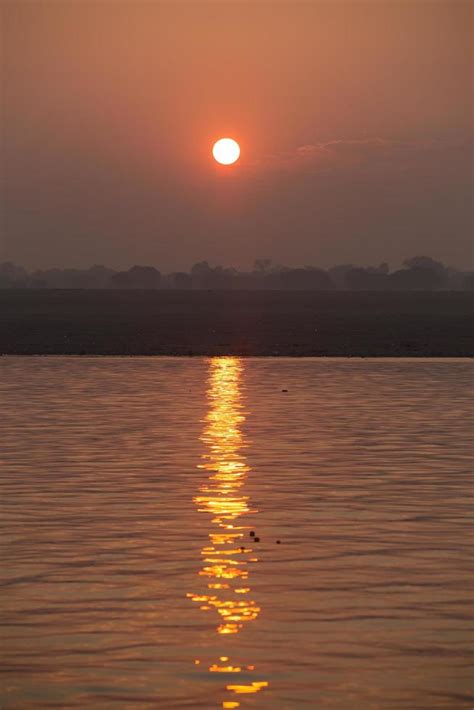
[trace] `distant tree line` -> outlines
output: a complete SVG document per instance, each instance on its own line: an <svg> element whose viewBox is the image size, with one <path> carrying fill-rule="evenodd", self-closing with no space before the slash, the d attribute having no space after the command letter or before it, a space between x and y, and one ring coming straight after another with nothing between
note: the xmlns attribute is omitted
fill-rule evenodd
<svg viewBox="0 0 474 710"><path fill-rule="evenodd" d="M126 271L116 271L99 264L87 269L55 268L30 272L8 261L0 265L0 288L26 289L153 289L256 290L407 290L474 290L474 272L458 270L426 256L417 256L403 261L403 268L391 272L386 262L376 267L362 267L349 264L338 265L326 270L312 266L293 268L276 265L269 259L257 259L251 272L220 266L212 266L206 261L197 262L189 272L177 272L163 274L153 266L134 266Z"/></svg>

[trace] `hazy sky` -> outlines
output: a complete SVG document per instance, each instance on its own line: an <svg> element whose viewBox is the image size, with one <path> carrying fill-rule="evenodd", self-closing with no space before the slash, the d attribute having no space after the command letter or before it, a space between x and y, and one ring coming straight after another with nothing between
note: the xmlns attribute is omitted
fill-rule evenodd
<svg viewBox="0 0 474 710"><path fill-rule="evenodd" d="M472 219L472 3L455 0L349 1L190 2L43 0L2 2L2 187L4 207L1 257L30 267L153 264L166 271L185 268L202 259L234 266L249 266L255 258L269 257L288 265L389 262L395 267L403 258L422 253L462 267L471 261ZM232 136L241 144L242 159L232 168L218 167L210 155L213 142L221 136Z"/></svg>

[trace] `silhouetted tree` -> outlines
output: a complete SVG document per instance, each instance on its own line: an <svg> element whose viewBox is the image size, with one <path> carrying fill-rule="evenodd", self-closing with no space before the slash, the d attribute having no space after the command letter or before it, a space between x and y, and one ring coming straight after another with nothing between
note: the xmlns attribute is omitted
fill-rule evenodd
<svg viewBox="0 0 474 710"><path fill-rule="evenodd" d="M345 280L347 288L351 290L382 290L388 288L388 276L385 270L385 264L384 264L377 268L372 267L364 268L351 268L345 275Z"/></svg>
<svg viewBox="0 0 474 710"><path fill-rule="evenodd" d="M281 270L280 272L268 274L265 278L266 283L269 288L279 289L300 290L330 290L334 288L334 284L328 274L323 270L315 268L296 268L292 269Z"/></svg>
<svg viewBox="0 0 474 710"><path fill-rule="evenodd" d="M210 274L212 270L208 262L204 260L193 265L191 269L191 273L192 285L195 288L210 288L209 284Z"/></svg>
<svg viewBox="0 0 474 710"><path fill-rule="evenodd" d="M38 287L42 287L58 289L84 289L95 288L99 289L108 287L110 278L116 272L101 265L96 265L88 269L65 269L63 270L56 268L44 270L37 270L30 275L29 284L33 288Z"/></svg>
<svg viewBox="0 0 474 710"><path fill-rule="evenodd" d="M140 289L156 289L160 287L161 279L161 274L154 266L138 266L136 265L131 268L128 273L131 288Z"/></svg>
<svg viewBox="0 0 474 710"><path fill-rule="evenodd" d="M235 278L237 274L236 270L232 268L225 268L221 266L211 267L207 261L203 261L194 265L191 270L192 284L194 288L201 288L210 290L215 289L226 289L235 287Z"/></svg>
<svg viewBox="0 0 474 710"><path fill-rule="evenodd" d="M192 280L191 276L187 273L183 272L176 272L171 275L173 287L177 289L190 289L192 285Z"/></svg>
<svg viewBox="0 0 474 710"><path fill-rule="evenodd" d="M138 289L156 289L160 287L161 281L161 273L155 267L149 266L135 266L126 272L120 272L113 274L110 279L110 283L113 288Z"/></svg>
<svg viewBox="0 0 474 710"><path fill-rule="evenodd" d="M470 290L468 291L474 290L474 272L469 272L464 275L463 283L462 281L462 287L466 290Z"/></svg>
<svg viewBox="0 0 474 710"><path fill-rule="evenodd" d="M398 290L435 290L441 287L443 282L442 275L432 269L419 266L411 268L402 269L392 273L388 278L389 283L391 288Z"/></svg>
<svg viewBox="0 0 474 710"><path fill-rule="evenodd" d="M262 259L256 259L254 262L254 271L261 275L266 274L271 271L272 267L272 260L267 258Z"/></svg>
<svg viewBox="0 0 474 710"><path fill-rule="evenodd" d="M418 268L429 269L440 274L443 274L445 270L445 266L441 262L437 261L430 257L426 256L416 256L405 260L403 263L404 266L408 268Z"/></svg>
<svg viewBox="0 0 474 710"><path fill-rule="evenodd" d="M351 264L344 264L331 267L328 271L329 275L335 285L337 289L343 289L347 288L346 277L347 273L355 267Z"/></svg>
<svg viewBox="0 0 474 710"><path fill-rule="evenodd" d="M186 289L240 289L327 290L335 288L353 290L473 290L473 272L463 272L451 267L446 267L440 262L426 256L417 256L403 261L403 268L391 273L385 261L378 266L358 267L348 264L334 266L327 271L311 266L300 268L283 267L273 263L270 259L257 259L251 271L243 271L221 266L212 266L206 261L197 262L189 272L175 272L164 276L153 266L134 266L127 271L117 272L102 265L95 265L88 269L54 268L29 272L22 267L9 262L0 263L0 288L100 289L104 288L127 289L152 289L163 288Z"/></svg>
<svg viewBox="0 0 474 710"><path fill-rule="evenodd" d="M28 272L22 267L16 265L11 262L5 262L0 265L0 288L25 288L28 284Z"/></svg>
<svg viewBox="0 0 474 710"><path fill-rule="evenodd" d="M121 289L125 289L130 288L130 282L129 273L124 271L115 273L111 276L110 283L112 288Z"/></svg>

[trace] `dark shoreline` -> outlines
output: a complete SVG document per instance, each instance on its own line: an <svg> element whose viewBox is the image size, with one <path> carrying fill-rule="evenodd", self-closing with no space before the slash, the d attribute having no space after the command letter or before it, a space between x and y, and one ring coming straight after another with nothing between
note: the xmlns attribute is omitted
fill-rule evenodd
<svg viewBox="0 0 474 710"><path fill-rule="evenodd" d="M0 355L25 355L210 356L215 355L315 357L474 357L472 292L416 292L178 291L48 290L1 290L0 295Z"/></svg>

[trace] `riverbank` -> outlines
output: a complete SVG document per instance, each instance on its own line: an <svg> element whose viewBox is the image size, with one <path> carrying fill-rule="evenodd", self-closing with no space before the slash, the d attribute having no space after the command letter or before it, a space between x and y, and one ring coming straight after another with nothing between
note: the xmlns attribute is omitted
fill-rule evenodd
<svg viewBox="0 0 474 710"><path fill-rule="evenodd" d="M473 294L469 292L337 292L153 291L74 290L0 290L0 354L32 355L207 355L288 356L422 357L473 357Z"/></svg>

